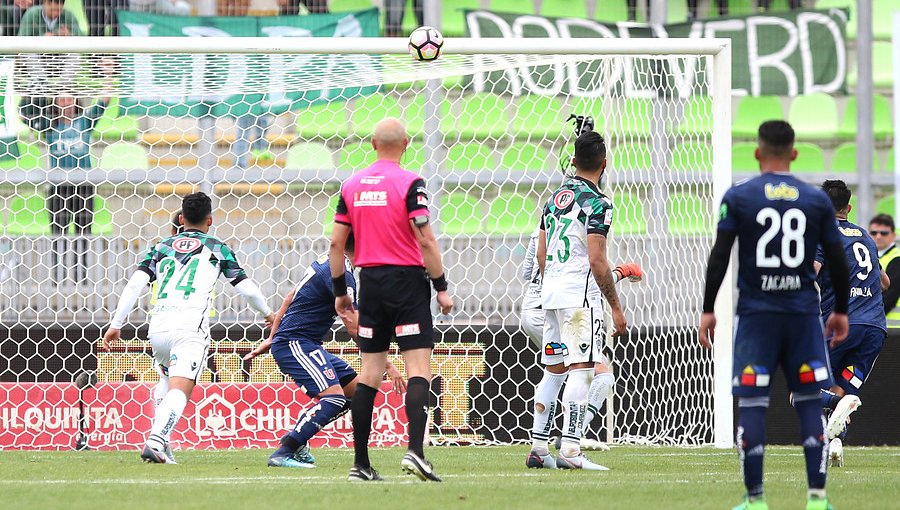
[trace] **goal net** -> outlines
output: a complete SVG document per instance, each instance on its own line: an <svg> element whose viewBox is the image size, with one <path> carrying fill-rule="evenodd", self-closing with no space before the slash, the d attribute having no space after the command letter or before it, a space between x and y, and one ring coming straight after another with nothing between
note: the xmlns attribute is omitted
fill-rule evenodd
<svg viewBox="0 0 900 510"><path fill-rule="evenodd" d="M629 336L605 339L617 383L590 435L615 443L727 445L731 433L727 314L720 314L718 361L695 343L705 263L713 238L717 198L730 183L730 55L722 41L502 40L447 40L442 57L428 64L411 60L401 39L211 38L12 38L0 50L0 221L0 425L1 448L68 448L83 433L93 448L129 449L143 443L153 415L153 387L158 378L149 355L146 327L152 294L148 288L123 331L123 341L108 354L96 348L126 281L150 243L171 234L171 222L183 195L201 189L214 197L213 233L233 248L239 261L276 308L314 260L325 254L341 180L375 161L369 138L376 122L388 116L403 119L411 140L402 165L424 176L433 197L433 217L457 310L437 319L429 435L437 443L512 443L529 439L533 387L540 378L539 351L519 330L519 308L526 283L521 275L527 247L545 201L563 179L574 149L571 115L591 116L608 144L608 165L601 187L615 205L608 255L612 263L640 262L645 281L618 285L629 322ZM241 359L264 335L259 319L227 284L218 284L211 309L212 340L208 365L172 441L180 448L272 447L310 401L266 354L248 363ZM383 446L404 442L403 399L385 384L377 400L372 442ZM346 446L352 439L348 416L327 428L311 445ZM343 330L335 326L325 346L358 367L358 352ZM402 359L393 351L390 358L402 369Z"/></svg>

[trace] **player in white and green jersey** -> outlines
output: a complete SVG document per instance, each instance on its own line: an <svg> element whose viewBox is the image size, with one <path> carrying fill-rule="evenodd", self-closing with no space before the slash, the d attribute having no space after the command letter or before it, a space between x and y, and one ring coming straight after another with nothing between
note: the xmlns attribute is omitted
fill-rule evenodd
<svg viewBox="0 0 900 510"><path fill-rule="evenodd" d="M109 350L111 344L119 340L122 326L138 298L150 282L159 280L157 298L150 317L149 336L155 364L161 376L160 386L169 388L158 405L152 428L141 455L146 462L175 463L168 447L170 435L177 424L204 367L210 342L209 313L212 292L219 275L223 275L257 312L265 316L268 326L275 317L257 287L238 264L232 251L221 241L207 232L212 223L211 199L203 193L194 193L183 198L181 216L184 230L155 244L138 266L120 297L119 304L103 340L103 348Z"/></svg>
<svg viewBox="0 0 900 510"><path fill-rule="evenodd" d="M615 288L615 279L606 254L607 237L612 223L613 203L597 188L606 165L606 147L602 136L591 130L578 135L575 144L575 175L554 192L543 211L538 242L538 260L542 276L542 305L545 315L543 364L548 365L563 363L568 369L563 397L564 417L560 453L554 464L559 468L601 470L607 469L592 462L581 453L579 445L589 401L602 402L612 387L614 380L608 360L602 353L604 328L601 294L611 307L616 336L625 334L626 322ZM549 463L549 451L545 443L534 445L529 457L536 456Z"/></svg>

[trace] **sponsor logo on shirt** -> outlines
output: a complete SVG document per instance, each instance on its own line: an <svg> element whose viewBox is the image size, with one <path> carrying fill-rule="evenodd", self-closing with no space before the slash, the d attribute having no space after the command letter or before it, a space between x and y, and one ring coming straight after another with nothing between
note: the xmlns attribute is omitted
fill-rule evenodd
<svg viewBox="0 0 900 510"><path fill-rule="evenodd" d="M387 191L361 191L354 193L354 200L353 205L357 207L384 206L387 205Z"/></svg>
<svg viewBox="0 0 900 510"><path fill-rule="evenodd" d="M173 249L179 253L190 253L194 251L201 246L201 242L199 239L193 238L181 238L174 241L172 245Z"/></svg>
<svg viewBox="0 0 900 510"><path fill-rule="evenodd" d="M783 182L776 185L770 184L766 184L764 189L767 200L777 200L796 201L799 197L799 190L796 188Z"/></svg>
<svg viewBox="0 0 900 510"><path fill-rule="evenodd" d="M360 179L360 183L363 184L369 185L378 184L382 181L384 177L382 176L371 176L367 177L364 177Z"/></svg>
<svg viewBox="0 0 900 510"><path fill-rule="evenodd" d="M331 368L323 370L323 374L329 379L335 379L335 373Z"/></svg>
<svg viewBox="0 0 900 510"><path fill-rule="evenodd" d="M398 337L404 336L408 336L420 334L420 326L417 322L413 324L409 324L399 325L395 327L395 335Z"/></svg>
<svg viewBox="0 0 900 510"><path fill-rule="evenodd" d="M839 227L838 230L846 237L862 237L862 233L859 229L851 228L847 228Z"/></svg>
<svg viewBox="0 0 900 510"><path fill-rule="evenodd" d="M608 209L605 214L604 223L607 225L611 225L613 216L613 209Z"/></svg>
<svg viewBox="0 0 900 510"><path fill-rule="evenodd" d="M570 190L563 190L555 195L554 199L554 203L558 208L563 209L567 207L574 201L575 195L574 191Z"/></svg>
<svg viewBox="0 0 900 510"><path fill-rule="evenodd" d="M358 335L363 338L370 338L370 340L373 336L373 332L372 328L368 327L364 327L360 326L358 329Z"/></svg>

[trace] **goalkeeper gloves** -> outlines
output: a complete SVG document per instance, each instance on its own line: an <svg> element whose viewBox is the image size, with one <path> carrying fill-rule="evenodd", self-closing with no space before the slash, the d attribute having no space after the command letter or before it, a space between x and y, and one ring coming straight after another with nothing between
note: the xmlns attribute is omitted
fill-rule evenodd
<svg viewBox="0 0 900 510"><path fill-rule="evenodd" d="M620 281L626 278L633 282L641 281L642 277L642 271L640 266L636 263L628 263L615 266L614 272L618 275Z"/></svg>

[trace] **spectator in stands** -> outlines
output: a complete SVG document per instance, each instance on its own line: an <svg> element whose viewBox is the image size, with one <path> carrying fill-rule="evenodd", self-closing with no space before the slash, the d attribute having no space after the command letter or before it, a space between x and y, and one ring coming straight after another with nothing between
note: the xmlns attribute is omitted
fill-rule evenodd
<svg viewBox="0 0 900 510"><path fill-rule="evenodd" d="M88 240L83 237L89 234L93 216L94 184L78 178L70 180L70 170L91 170L91 137L96 121L104 114L109 98L102 98L92 107L85 109L80 106L74 96L60 96L55 98L53 112L46 126L41 126L49 151L51 185L48 195L48 207L51 217L51 231L54 236L62 236L68 232L70 223L74 220L76 239L74 250L76 259L74 279L78 283L86 277L87 266ZM53 240L52 274L54 281L59 282L65 277L60 269L59 260L66 251L64 240L58 237Z"/></svg>
<svg viewBox="0 0 900 510"><path fill-rule="evenodd" d="M307 12L311 14L330 13L327 0L278 0L279 7L282 15L296 15L301 14L300 5L304 5Z"/></svg>
<svg viewBox="0 0 900 510"><path fill-rule="evenodd" d="M18 32L18 36L54 36L83 35L75 17L69 10L65 9L63 0L43 0L41 5L30 7L22 17Z"/></svg>
<svg viewBox="0 0 900 510"><path fill-rule="evenodd" d="M384 35L387 37L400 37L404 35L402 32L402 21L405 15L407 0L384 0L385 22ZM424 18L423 0L412 0L415 17L418 26L425 26Z"/></svg>
<svg viewBox="0 0 900 510"><path fill-rule="evenodd" d="M878 214L870 220L869 233L875 241L881 266L891 280L890 288L883 291L884 310L887 315L889 327L900 327L900 312L897 308L897 303L900 298L900 249L895 245L896 236L894 219L888 214Z"/></svg>
<svg viewBox="0 0 900 510"><path fill-rule="evenodd" d="M118 35L118 23L115 12L117 10L128 10L128 0L83 0L83 5L89 28L89 35L93 36Z"/></svg>
<svg viewBox="0 0 900 510"><path fill-rule="evenodd" d="M25 12L34 4L34 0L2 0L0 3L0 9L4 10L2 19L3 25L0 29L0 35L17 35L21 20Z"/></svg>
<svg viewBox="0 0 900 510"><path fill-rule="evenodd" d="M129 0L129 10L137 12L150 12L160 14L183 16L189 16L192 12L192 7L190 3L184 0Z"/></svg>

